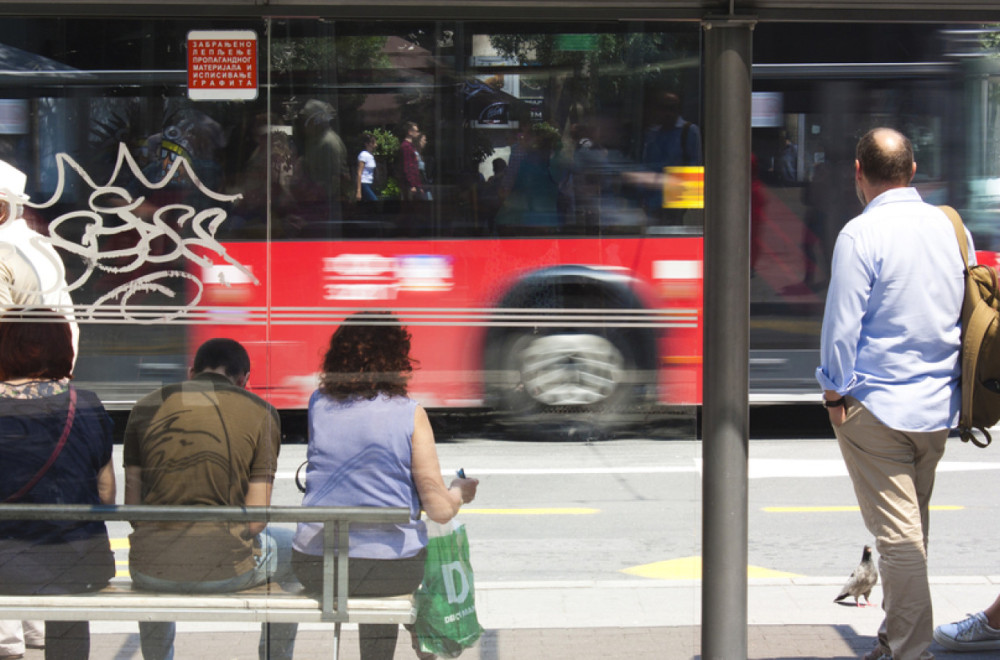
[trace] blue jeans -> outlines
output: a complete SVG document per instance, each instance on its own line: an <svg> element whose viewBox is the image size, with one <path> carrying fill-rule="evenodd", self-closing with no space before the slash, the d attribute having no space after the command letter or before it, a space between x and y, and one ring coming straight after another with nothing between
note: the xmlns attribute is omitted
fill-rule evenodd
<svg viewBox="0 0 1000 660"><path fill-rule="evenodd" d="M143 590L171 593L227 593L252 588L268 582L286 583L295 581L291 568L291 549L294 530L276 527L268 527L258 536L261 551L254 569L230 579L206 582L173 581L147 576L130 567L133 584ZM141 650L144 660L173 660L174 654L173 646L177 625L173 622L139 622ZM292 660L297 623L272 624L263 622L258 650L260 660Z"/></svg>

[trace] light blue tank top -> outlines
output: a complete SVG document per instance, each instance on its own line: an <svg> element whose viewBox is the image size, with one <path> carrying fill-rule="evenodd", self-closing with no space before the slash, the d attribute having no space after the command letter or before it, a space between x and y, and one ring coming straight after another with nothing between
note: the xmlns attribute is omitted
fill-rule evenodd
<svg viewBox="0 0 1000 660"><path fill-rule="evenodd" d="M396 559L416 555L427 543L426 527L420 519L420 503L412 473L412 438L417 402L405 397L379 397L373 400L356 399L340 402L317 391L310 397L308 461L303 506L362 506L405 507L411 510L411 522L398 525L351 525L349 556L374 559ZM299 523L293 546L299 552L312 555L323 555L322 523Z"/></svg>

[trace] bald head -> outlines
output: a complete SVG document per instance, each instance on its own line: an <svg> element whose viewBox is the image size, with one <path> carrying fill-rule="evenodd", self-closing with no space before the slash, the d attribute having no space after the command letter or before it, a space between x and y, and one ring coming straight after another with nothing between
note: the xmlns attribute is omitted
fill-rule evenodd
<svg viewBox="0 0 1000 660"><path fill-rule="evenodd" d="M870 185L887 188L907 186L915 173L912 144L904 135L894 129L886 128L877 128L870 131L859 140L856 151L856 156L860 172Z"/></svg>

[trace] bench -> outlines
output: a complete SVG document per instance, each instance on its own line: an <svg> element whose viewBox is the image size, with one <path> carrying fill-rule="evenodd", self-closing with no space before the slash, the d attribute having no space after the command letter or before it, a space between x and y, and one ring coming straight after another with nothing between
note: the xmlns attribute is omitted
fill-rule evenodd
<svg viewBox="0 0 1000 660"><path fill-rule="evenodd" d="M104 589L94 593L63 595L0 596L0 619L180 621L203 621L297 623L333 622L334 628L333 658L338 659L342 623L406 624L415 622L416 610L412 596L369 598L349 598L347 594L349 562L347 554L349 527L359 523L404 523L409 521L409 510L404 508L329 507L278 507L168 506L125 505L113 506L8 504L0 506L0 520L74 520L204 522L216 521L239 522L264 521L278 523L316 522L324 524L324 576L333 576L335 564L337 580L324 578L322 594L319 599L300 593L291 593L271 584L236 593L195 595L156 593L132 589L129 579L116 578Z"/></svg>

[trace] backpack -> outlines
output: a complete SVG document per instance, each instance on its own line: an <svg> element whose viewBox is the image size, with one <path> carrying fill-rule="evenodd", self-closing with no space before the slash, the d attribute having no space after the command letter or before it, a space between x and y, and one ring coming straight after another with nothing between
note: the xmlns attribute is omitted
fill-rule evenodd
<svg viewBox="0 0 1000 660"><path fill-rule="evenodd" d="M945 212L954 226L963 262L966 288L961 315L961 409L958 429L962 441L969 441L980 447L988 447L992 438L986 429L1000 421L1000 301L997 272L988 265L968 266L968 248L964 224L956 210L942 205L941 210ZM985 438L984 442L973 435L973 428L981 430Z"/></svg>

